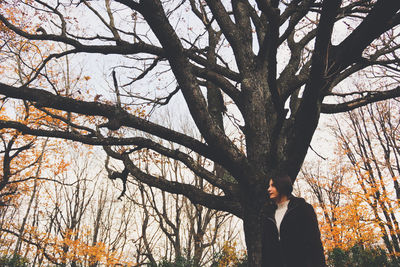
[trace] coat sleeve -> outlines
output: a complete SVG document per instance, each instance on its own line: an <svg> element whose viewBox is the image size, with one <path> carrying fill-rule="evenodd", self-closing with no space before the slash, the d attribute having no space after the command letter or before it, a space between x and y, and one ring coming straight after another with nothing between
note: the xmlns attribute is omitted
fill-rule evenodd
<svg viewBox="0 0 400 267"><path fill-rule="evenodd" d="M321 237L316 214L313 207L309 203L306 206L306 215L307 221L306 225L307 229L307 245L308 249L307 250L308 266L317 267L322 267L326 266L323 246L321 241Z"/></svg>

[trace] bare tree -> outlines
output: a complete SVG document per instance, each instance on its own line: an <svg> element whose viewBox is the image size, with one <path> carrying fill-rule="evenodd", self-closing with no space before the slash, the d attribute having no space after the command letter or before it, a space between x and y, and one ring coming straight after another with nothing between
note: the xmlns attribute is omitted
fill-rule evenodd
<svg viewBox="0 0 400 267"><path fill-rule="evenodd" d="M342 140L342 148L351 163L353 172L359 184L367 202L373 212L375 220L378 222L383 238L385 244L389 252L393 254L400 252L400 233L398 212L399 208L398 202L399 183L398 185L399 169L399 146L398 148L399 121L398 112L392 113L393 109L400 109L397 101L391 101L386 103L371 105L348 114L348 122L351 130L346 131L344 127L338 127L336 131L337 136Z"/></svg>
<svg viewBox="0 0 400 267"><path fill-rule="evenodd" d="M103 179L104 173L99 159L95 157L95 161L89 160L87 156L92 153L83 147L78 151L64 147L66 157L71 157L72 161L67 170L55 178L59 183L48 183L42 191L39 201L42 206L38 218L39 222L31 239L32 245L37 248L36 258L42 258L42 262L65 266L98 266L104 264L121 264L129 262L129 254L127 244L135 235L128 229L132 226L132 219L135 205L128 200L122 202L117 200L119 190L112 187L111 181ZM97 190L98 184L103 184L102 190Z"/></svg>
<svg viewBox="0 0 400 267"><path fill-rule="evenodd" d="M307 165L302 170L302 176L310 187L312 194L321 209L324 220L323 231L331 232L324 234L332 240L327 240L328 249L335 247L348 248L356 244L361 245L375 245L383 243L394 260L398 260L396 256L399 244L399 221L398 212L400 208L398 201L399 152L397 143L399 131L398 101L392 100L382 103L376 103L345 114L336 119L336 123L332 128L337 140L337 151L326 164L326 169L320 164L311 166ZM347 228L353 228L349 237L346 232Z"/></svg>
<svg viewBox="0 0 400 267"><path fill-rule="evenodd" d="M320 163L318 165L308 166L301 171L302 177L310 188L311 195L321 219L320 224L322 237L325 249L329 252L336 248L348 250L357 245L367 247L376 246L382 242L372 211L367 206L364 200L364 196L353 177L350 169L343 159L343 156L338 156L325 165Z"/></svg>
<svg viewBox="0 0 400 267"><path fill-rule="evenodd" d="M150 239L166 244L162 246L158 245L160 252L155 252L154 244L151 247L145 232L143 234L144 241L148 256L147 257L152 264L156 263L155 259L162 258L172 262L183 259L191 261L194 266L204 266L213 260L215 252L223 241L227 241L232 240L235 236L234 230L226 228L227 222L234 219L233 216L225 212L221 212L198 205L193 204L185 197L178 195L172 195L162 191L158 192L151 188L146 188L144 184L139 185L141 196L140 200L132 200L143 208L145 217L142 224L152 219L153 225L145 228L150 236L154 236ZM196 187L206 191L214 191L219 190L199 177L190 178L191 175L179 161L163 157L154 158L149 151L141 156L148 159L148 165L156 163L157 167L161 169L164 177L171 177L171 180L178 182L192 181ZM197 161L199 165L204 166L206 165L205 159L199 157ZM224 230L229 231L228 238L221 235Z"/></svg>
<svg viewBox="0 0 400 267"><path fill-rule="evenodd" d="M138 181L170 193L185 195L195 204L234 214L243 219L250 266L268 266L262 262L262 245L261 234L264 219L263 210L266 204L266 186L270 177L281 171L287 171L294 181L300 169L319 120L321 113L335 113L348 111L366 104L400 96L398 84L391 83L398 75L398 31L400 2L396 0L335 0L255 1L237 0L232 1L196 0L174 2L157 0L73 1L37 1L18 1L20 9L41 19L36 32L24 30L19 21L11 20L9 14L0 13L0 21L21 39L67 45L68 50L63 52L51 51L43 52L43 63L33 65L23 57L24 66L32 71L23 86L15 86L10 79L4 79L0 85L0 93L9 98L25 100L28 105L51 112L48 108L64 111L53 117L69 125L60 129L28 126L15 121L0 120L1 128L14 128L26 134L68 139L88 144L104 146L108 155L122 162L127 170L120 176L126 180L128 173ZM62 56L77 54L115 55L118 60L113 67L112 77L113 95L103 93L98 84L94 85L96 92L88 96L82 92L67 96L44 82L50 77L46 70L47 66ZM182 183L166 179L158 173L148 174L133 161L134 153L142 149L147 149L182 162L194 173L222 191L222 196L202 190L189 183ZM202 138L198 139L155 122L130 105L148 103L156 106L170 104L173 96L182 96ZM353 76L369 67L387 87L371 83L361 92L353 93L351 87L341 92L338 87ZM206 158L225 171L223 177L197 164L190 154L168 147L169 141L178 144ZM236 127L235 135L227 134L220 123L228 123L228 117ZM245 136L245 151L234 141L237 136ZM98 22L93 27L83 19L89 15ZM70 120L67 114L77 114L91 117ZM79 34L74 30L76 25L85 27L86 34ZM147 133L146 137L136 136L132 129ZM168 141L163 145L154 141L155 136ZM2 49L7 52L8 46L1 44ZM31 24L39 21L31 17ZM8 64L5 58L0 64Z"/></svg>

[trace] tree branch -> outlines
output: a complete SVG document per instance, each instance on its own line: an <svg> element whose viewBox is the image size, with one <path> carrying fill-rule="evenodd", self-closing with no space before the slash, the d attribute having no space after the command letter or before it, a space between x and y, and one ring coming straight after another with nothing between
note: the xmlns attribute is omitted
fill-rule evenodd
<svg viewBox="0 0 400 267"><path fill-rule="evenodd" d="M176 33L170 24L164 12L162 5L159 1L147 1L142 3L142 13L152 30L157 37L166 52L172 70L180 86L181 90L189 108L191 114L200 132L208 144L214 148L221 158L225 158L233 164L241 166L249 164L244 154L232 143L209 113L207 107L207 103L196 79L192 72L192 68L187 57L184 56L184 51L181 43ZM234 171L236 177L246 177L242 170L244 168L239 168ZM232 166L225 166L232 170Z"/></svg>
<svg viewBox="0 0 400 267"><path fill-rule="evenodd" d="M187 147L206 157L211 156L210 149L203 143L193 138L140 118L133 115L124 110L113 105L109 105L96 102L89 102L56 95L50 93L45 90L25 87L15 87L0 83L0 94L10 97L34 102L37 107L45 107L57 109L69 112L74 112L82 115L95 116L102 116L111 119L118 120L119 125L130 127L146 132Z"/></svg>
<svg viewBox="0 0 400 267"><path fill-rule="evenodd" d="M362 92L361 94L365 94L365 96L354 99L354 100L343 103L337 104L322 104L321 113L331 114L345 112L350 111L357 108L373 103L393 98L400 97L400 86L391 90L385 91ZM333 96L336 94L332 94Z"/></svg>
<svg viewBox="0 0 400 267"><path fill-rule="evenodd" d="M314 4L315 0L308 0L304 1L296 0L295 1L291 1L290 5L288 6L282 14L280 18L280 25L281 25L286 22L286 20L290 17L288 26L284 32L280 37L279 40L279 44L281 44L285 41L288 36L292 34L294 30L296 25L298 25L299 21L309 12L310 7Z"/></svg>
<svg viewBox="0 0 400 267"><path fill-rule="evenodd" d="M99 53L104 54L118 54L125 55L139 53L147 53L158 56L163 57L164 52L162 48L144 43L145 42L139 42L132 44L126 42L122 42L118 45L85 45L78 41L69 37L60 35L43 33L44 34L31 34L20 29L11 23L0 13L0 21L4 23L9 29L13 31L17 34L29 40L53 41L58 42L64 43L72 46L76 49L75 52Z"/></svg>
<svg viewBox="0 0 400 267"><path fill-rule="evenodd" d="M243 34L235 23L231 19L229 15L221 1L210 0L206 0L207 4L219 25L224 35L233 49L235 58L240 70L246 70L249 64L252 60L249 56L250 54L249 47L246 47L246 42L243 42L241 34Z"/></svg>
<svg viewBox="0 0 400 267"><path fill-rule="evenodd" d="M399 16L397 13L400 8L400 1L396 0L378 0L364 20L361 23L352 33L335 48L336 51L334 57L335 66L332 68L332 72L339 71L345 68L360 58L362 53L367 46L371 44L371 42L377 38L383 33L392 27L399 24L399 21L395 18Z"/></svg>
<svg viewBox="0 0 400 267"><path fill-rule="evenodd" d="M207 80L212 82L217 86L235 102L239 107L242 106L240 92L232 83L223 76L217 73L212 71L208 68L201 68L194 66L193 67L193 72L199 77Z"/></svg>
<svg viewBox="0 0 400 267"><path fill-rule="evenodd" d="M108 147L103 147L109 156L123 161L124 165L135 178L141 182L146 184L149 186L159 188L160 190L175 194L185 195L193 204L199 204L214 209L229 212L241 218L241 205L237 202L225 196L218 196L204 192L192 185L167 180L162 177L156 177L144 172L137 167L130 159L128 155L122 155L113 151Z"/></svg>
<svg viewBox="0 0 400 267"><path fill-rule="evenodd" d="M295 177L298 173L303 162L313 135L318 123L320 114L320 107L322 100L321 95L326 89L328 82L326 79L326 74L328 63L328 53L331 42L333 27L336 20L336 16L342 0L329 0L322 3L321 17L317 29L314 51L312 57L312 64L309 77L309 81L306 85L300 105L294 116L294 120L287 121L285 127L291 128L291 134L287 135L287 139L289 150L284 153L289 154L295 154L289 161L285 163L290 170L289 175Z"/></svg>
<svg viewBox="0 0 400 267"><path fill-rule="evenodd" d="M77 134L79 133L51 130L34 129L30 128L24 124L18 122L6 121L0 120L0 129L7 128L16 129L22 133L37 136L59 138L67 140L75 141L90 145L103 146L113 146L132 145L136 146L140 149L146 148L151 149L161 154L180 161L184 164L197 175L203 178L213 185L225 191L227 195L232 195L233 191L235 191L235 185L225 181L220 177L216 177L216 176L199 165L188 155L178 150L169 149L147 138L139 137L125 138L109 137L93 136L93 134L85 135Z"/></svg>

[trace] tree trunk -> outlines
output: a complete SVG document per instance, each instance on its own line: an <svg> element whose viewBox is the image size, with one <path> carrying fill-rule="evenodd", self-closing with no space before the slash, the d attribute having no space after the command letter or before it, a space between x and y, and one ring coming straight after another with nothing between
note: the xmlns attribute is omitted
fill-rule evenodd
<svg viewBox="0 0 400 267"><path fill-rule="evenodd" d="M251 202L245 207L243 217L244 228L245 238L247 249L248 262L248 266L255 267L267 267L266 263L262 263L262 244L263 234L262 236L264 221L264 211L263 205L255 203L257 201L253 201L253 206Z"/></svg>

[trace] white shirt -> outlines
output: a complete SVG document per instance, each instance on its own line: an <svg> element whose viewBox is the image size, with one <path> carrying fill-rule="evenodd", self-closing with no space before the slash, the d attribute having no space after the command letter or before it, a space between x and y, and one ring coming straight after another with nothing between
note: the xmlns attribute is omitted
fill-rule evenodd
<svg viewBox="0 0 400 267"><path fill-rule="evenodd" d="M275 212L275 219L278 230L278 234L280 231L280 226L284 216L288 208L289 200L288 200L281 203L279 203Z"/></svg>

